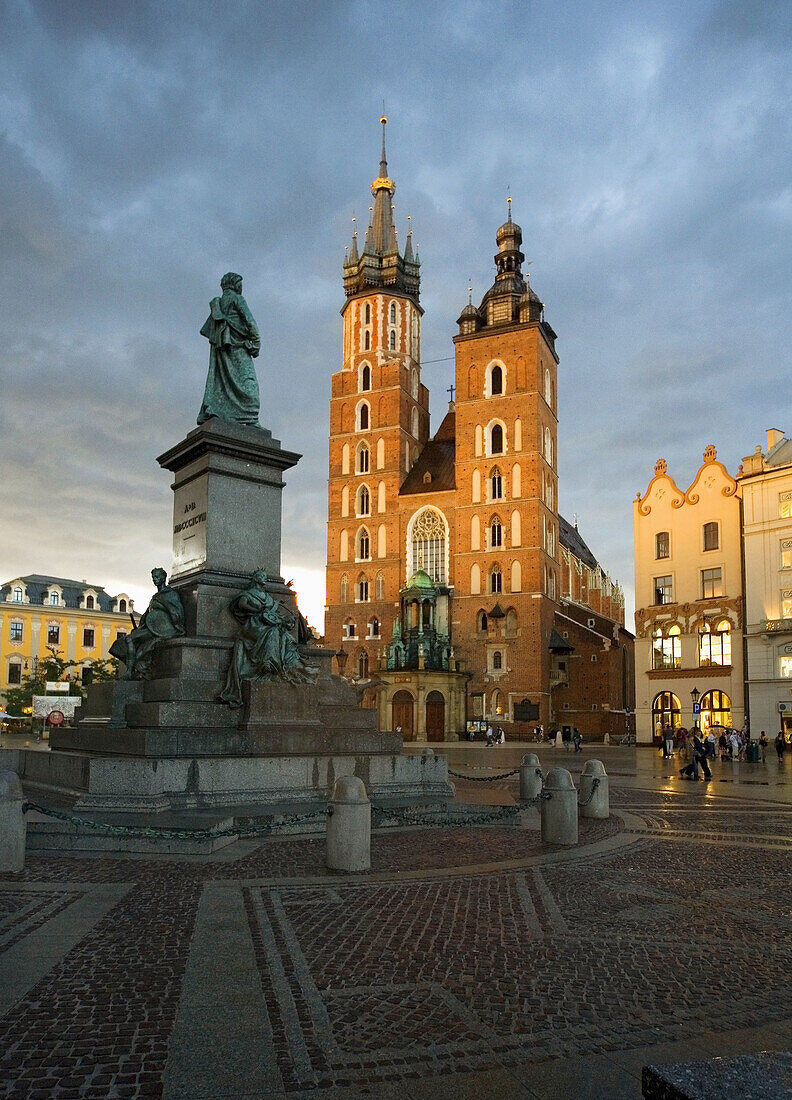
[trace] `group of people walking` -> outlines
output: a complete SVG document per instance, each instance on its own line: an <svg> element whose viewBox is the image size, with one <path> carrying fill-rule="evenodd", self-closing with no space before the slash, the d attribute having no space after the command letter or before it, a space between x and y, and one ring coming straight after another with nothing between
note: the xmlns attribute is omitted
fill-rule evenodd
<svg viewBox="0 0 792 1100"><path fill-rule="evenodd" d="M708 763L719 755L722 762L747 760L751 762L766 762L766 753L770 742L764 730L757 741L752 741L749 730L721 729L718 736L711 728L705 735L697 725L690 731L681 726L676 729L665 728L662 743L662 753L665 758L676 757L685 762L680 769L681 777L697 780L701 769L705 781L713 778ZM779 763L783 763L783 757L786 746L783 730L775 736L774 745Z"/></svg>

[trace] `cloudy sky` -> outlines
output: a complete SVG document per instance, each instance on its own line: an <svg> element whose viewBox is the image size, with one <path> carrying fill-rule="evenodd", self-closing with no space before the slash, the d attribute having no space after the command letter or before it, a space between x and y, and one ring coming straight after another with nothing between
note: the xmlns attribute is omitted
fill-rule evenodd
<svg viewBox="0 0 792 1100"><path fill-rule="evenodd" d="M329 384L340 360L341 263L354 215L365 221L378 160L381 104L389 114L388 155L402 240L409 213L422 257L423 353L435 427L443 415L452 373L452 334L470 279L478 299L493 279L494 230L503 219L508 188L536 289L558 334L560 506L632 598L632 500L661 454L678 482L688 485L710 441L732 471L773 426L792 431L789 384L792 193L790 166L792 7L786 0L652 0L357 2L184 3L137 0L0 0L3 40L0 74L0 275L4 307L0 351L0 581L32 571L84 578L147 600L151 565L170 562L171 490L154 458L193 427L203 391L208 347L198 333L223 271L243 273L246 297L262 329L262 423L304 459L289 475L284 500L284 576L296 578L309 619L322 626Z"/></svg>

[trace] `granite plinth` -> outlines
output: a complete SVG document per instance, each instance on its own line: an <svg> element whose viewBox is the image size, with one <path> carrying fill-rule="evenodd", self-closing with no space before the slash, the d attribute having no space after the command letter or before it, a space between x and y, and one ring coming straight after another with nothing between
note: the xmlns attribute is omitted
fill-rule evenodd
<svg viewBox="0 0 792 1100"><path fill-rule="evenodd" d="M644 1067L642 1073L642 1095L645 1100L772 1100L792 1096L792 1051L783 1051L744 1055L732 1058L721 1058Z"/></svg>

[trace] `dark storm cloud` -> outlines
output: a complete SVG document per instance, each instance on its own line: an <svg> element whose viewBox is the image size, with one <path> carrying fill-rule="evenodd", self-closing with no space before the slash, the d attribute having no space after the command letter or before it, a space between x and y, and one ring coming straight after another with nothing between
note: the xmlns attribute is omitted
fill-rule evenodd
<svg viewBox="0 0 792 1100"><path fill-rule="evenodd" d="M284 500L285 560L321 569L324 547L329 376L340 363L341 261L354 214L364 229L378 157L378 116L384 98L389 118L389 160L402 242L409 213L423 259L424 360L446 359L470 278L479 298L491 281L494 235L510 188L536 288L559 335L561 505L608 567L629 589L632 576L632 498L662 453L680 482L692 477L705 444L714 441L732 471L772 422L791 431L788 391L791 189L789 182L791 8L779 3L552 4L548 3L152 3L7 0L3 5L4 63L0 76L0 289L4 303L0 413L2 576L34 569L146 587L149 565L168 558L169 488L154 458L191 427L200 401L208 352L198 332L222 271L239 270L265 339L259 364L265 424L304 459L290 475ZM436 424L444 410L453 364L426 365Z"/></svg>

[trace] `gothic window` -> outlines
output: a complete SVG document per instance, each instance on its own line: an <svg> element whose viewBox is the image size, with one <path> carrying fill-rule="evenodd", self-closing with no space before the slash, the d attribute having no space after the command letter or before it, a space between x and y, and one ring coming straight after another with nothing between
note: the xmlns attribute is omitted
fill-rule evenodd
<svg viewBox="0 0 792 1100"><path fill-rule="evenodd" d="M371 388L371 368L368 363L364 363L361 368L360 377L360 391L369 391Z"/></svg>
<svg viewBox="0 0 792 1100"><path fill-rule="evenodd" d="M478 516L474 514L471 518L471 523L470 546L471 551L478 551L480 548L480 520Z"/></svg>
<svg viewBox="0 0 792 1100"><path fill-rule="evenodd" d="M491 594L500 594L502 591L502 573L499 565L494 565L490 571L489 578L490 584L489 589Z"/></svg>
<svg viewBox="0 0 792 1100"><path fill-rule="evenodd" d="M364 334L364 338L363 349L366 350L370 350L370 333L367 329Z"/></svg>
<svg viewBox="0 0 792 1100"><path fill-rule="evenodd" d="M703 551L715 550L719 548L719 526L717 522L708 522L703 525Z"/></svg>
<svg viewBox="0 0 792 1100"><path fill-rule="evenodd" d="M551 466L553 465L553 448L551 432L549 428L545 428L544 433L544 456L548 464Z"/></svg>
<svg viewBox="0 0 792 1100"><path fill-rule="evenodd" d="M656 559L664 559L670 557L670 534L668 531L658 532L655 536L655 555Z"/></svg>
<svg viewBox="0 0 792 1100"><path fill-rule="evenodd" d="M370 513L370 496L368 487L365 485L361 485L358 491L356 506L356 512L358 516L368 516Z"/></svg>
<svg viewBox="0 0 792 1100"><path fill-rule="evenodd" d="M415 439L417 438L419 433L419 417L417 408L413 407L411 415L411 433Z"/></svg>
<svg viewBox="0 0 792 1100"><path fill-rule="evenodd" d="M495 651L492 656L492 666L493 670L497 671L502 670L503 666L502 653L501 651Z"/></svg>
<svg viewBox="0 0 792 1100"><path fill-rule="evenodd" d="M502 369L499 364L495 364L492 368L490 378L490 383L491 395L501 395L503 392L503 374Z"/></svg>
<svg viewBox="0 0 792 1100"><path fill-rule="evenodd" d="M491 519L489 526L489 549L501 548L502 544L502 525L499 517L496 516Z"/></svg>
<svg viewBox="0 0 792 1100"><path fill-rule="evenodd" d="M517 499L521 497L521 469L519 464L515 463L511 470L512 478L512 487L511 494L513 499Z"/></svg>
<svg viewBox="0 0 792 1100"><path fill-rule="evenodd" d="M547 405L551 407L551 388L550 371L546 367L544 375L544 396Z"/></svg>
<svg viewBox="0 0 792 1100"><path fill-rule="evenodd" d="M522 590L521 581L521 564L518 560L514 560L511 565L510 586L511 592L519 592ZM553 599L555 594L554 587L554 575L551 570L550 574L553 579L553 590L547 592Z"/></svg>
<svg viewBox="0 0 792 1100"><path fill-rule="evenodd" d="M370 556L370 538L368 530L362 527L358 534L357 543L357 554L356 556L358 560L369 560Z"/></svg>
<svg viewBox="0 0 792 1100"><path fill-rule="evenodd" d="M397 317L396 309L396 305L393 301L390 305L389 321L391 325L395 325Z"/></svg>
<svg viewBox="0 0 792 1100"><path fill-rule="evenodd" d="M417 369L413 369L411 376L411 395L414 400L418 400L419 390L419 382Z"/></svg>
<svg viewBox="0 0 792 1100"><path fill-rule="evenodd" d="M446 563L447 529L444 519L439 512L430 507L416 514L411 522L408 538L408 576L421 567L437 583L445 584L446 580Z"/></svg>
<svg viewBox="0 0 792 1100"><path fill-rule="evenodd" d="M369 303L366 303L364 313L364 322L367 326L371 321L371 307Z"/></svg>
<svg viewBox="0 0 792 1100"><path fill-rule="evenodd" d="M357 581L356 592L356 598L357 602L368 602L369 596L369 584L365 574L360 574Z"/></svg>
<svg viewBox="0 0 792 1100"><path fill-rule="evenodd" d="M472 473L471 484L471 503L479 503L481 496L481 475L479 469L474 469Z"/></svg>
<svg viewBox="0 0 792 1100"><path fill-rule="evenodd" d="M498 500L502 499L502 476L500 470L495 466L491 472L489 480L490 484L490 500Z"/></svg>
<svg viewBox="0 0 792 1100"><path fill-rule="evenodd" d="M369 674L369 660L368 655L365 651L361 651L358 658L357 667L357 674L359 679L366 680Z"/></svg>
<svg viewBox="0 0 792 1100"><path fill-rule="evenodd" d="M391 328L389 335L389 350L396 350L396 330Z"/></svg>
<svg viewBox="0 0 792 1100"><path fill-rule="evenodd" d="M477 617L477 625L479 632L486 633L488 629L488 616L484 610L480 610Z"/></svg>
<svg viewBox="0 0 792 1100"><path fill-rule="evenodd" d="M504 445L503 428L499 423L494 423L490 430L490 454L502 454L504 450Z"/></svg>
<svg viewBox="0 0 792 1100"><path fill-rule="evenodd" d="M358 421L357 430L368 430L370 426L370 409L367 402L361 402L358 408Z"/></svg>
<svg viewBox="0 0 792 1100"><path fill-rule="evenodd" d="M382 572L378 572L376 576L375 587L375 599L379 601L384 600L385 596L385 591L384 576Z"/></svg>
<svg viewBox="0 0 792 1100"><path fill-rule="evenodd" d="M339 561L346 561L348 557L348 534L346 529L342 529L339 539Z"/></svg>
<svg viewBox="0 0 792 1100"><path fill-rule="evenodd" d="M342 450L342 455L341 470L342 474L349 474L350 456L350 452L349 443L344 443Z"/></svg>
<svg viewBox="0 0 792 1100"><path fill-rule="evenodd" d="M475 563L471 566L470 575L470 591L472 595L479 594L481 589L481 573L479 564Z"/></svg>
<svg viewBox="0 0 792 1100"><path fill-rule="evenodd" d="M357 453L357 473L369 473L369 447L364 443L360 443Z"/></svg>
<svg viewBox="0 0 792 1100"><path fill-rule="evenodd" d="M19 620L12 620L10 624L10 641L15 642L23 642L23 622Z"/></svg>
<svg viewBox="0 0 792 1100"><path fill-rule="evenodd" d="M349 596L349 582L347 574L343 574L340 581L340 602L344 603L348 602Z"/></svg>
<svg viewBox="0 0 792 1100"><path fill-rule="evenodd" d="M521 544L521 516L519 510L514 510L511 515L511 545L518 548Z"/></svg>

